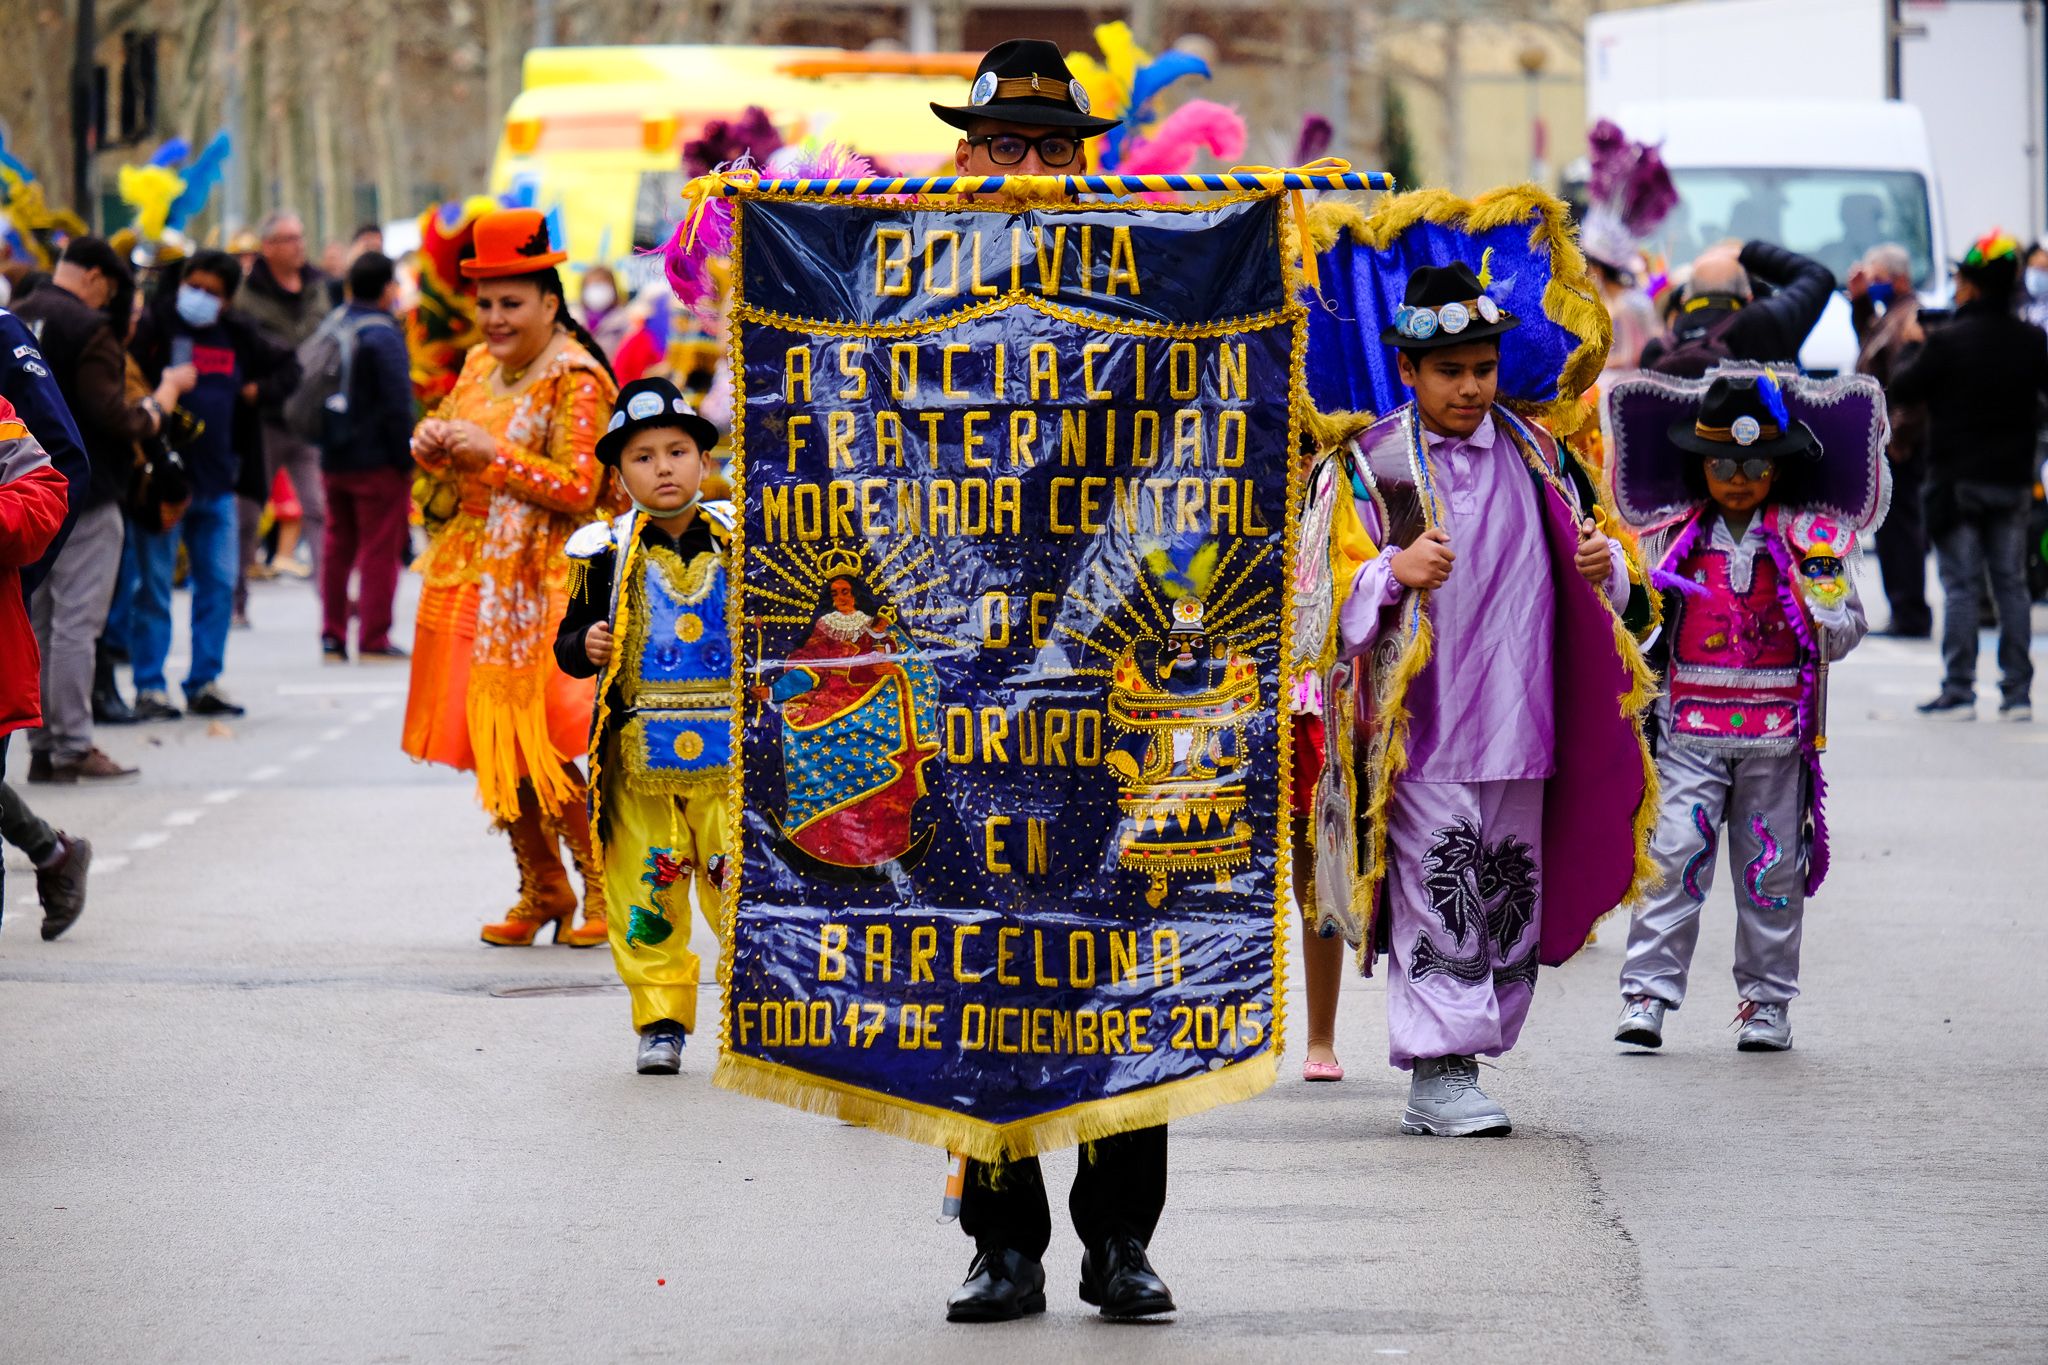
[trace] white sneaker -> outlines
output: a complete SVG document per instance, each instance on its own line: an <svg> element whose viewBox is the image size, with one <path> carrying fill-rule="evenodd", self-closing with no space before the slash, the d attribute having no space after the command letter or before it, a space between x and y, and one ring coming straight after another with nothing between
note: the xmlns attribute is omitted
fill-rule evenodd
<svg viewBox="0 0 2048 1365"><path fill-rule="evenodd" d="M2027 723L2032 721L2031 704L2024 702L2001 704L1997 714L2000 721L2010 723Z"/></svg>
<svg viewBox="0 0 2048 1365"><path fill-rule="evenodd" d="M1459 1136L1504 1135L1512 1131L1507 1112L1479 1088L1477 1060L1469 1055L1415 1060L1409 1097L1400 1130L1407 1135Z"/></svg>
<svg viewBox="0 0 2048 1365"><path fill-rule="evenodd" d="M1661 1047L1661 1032L1668 1003L1658 998L1645 995L1634 995L1625 998L1624 1006L1614 1037L1616 1042L1640 1048L1653 1049Z"/></svg>
<svg viewBox="0 0 2048 1365"><path fill-rule="evenodd" d="M1734 1021L1740 1025L1737 1040L1738 1051L1787 1051L1792 1045L1792 1034L1789 1022L1789 1004L1782 1002L1743 1001Z"/></svg>
<svg viewBox="0 0 2048 1365"><path fill-rule="evenodd" d="M679 1028L652 1028L639 1039L636 1055L636 1071L642 1075L673 1075L679 1072L685 1036Z"/></svg>

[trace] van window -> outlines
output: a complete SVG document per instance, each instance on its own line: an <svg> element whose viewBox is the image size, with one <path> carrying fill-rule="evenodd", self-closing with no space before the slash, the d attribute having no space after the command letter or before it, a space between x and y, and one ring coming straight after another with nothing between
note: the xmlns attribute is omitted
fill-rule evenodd
<svg viewBox="0 0 2048 1365"><path fill-rule="evenodd" d="M640 178L635 208L632 246L636 252L654 250L665 245L677 223L681 220L685 207L680 195L687 179L681 169L643 172Z"/></svg>
<svg viewBox="0 0 2048 1365"><path fill-rule="evenodd" d="M1717 241L1763 239L1822 262L1841 280L1873 245L1897 241L1910 255L1916 284L1925 291L1934 283L1928 191L1924 177L1909 171L1788 169L1674 168L1672 174L1681 201L1661 230L1672 262L1686 262Z"/></svg>

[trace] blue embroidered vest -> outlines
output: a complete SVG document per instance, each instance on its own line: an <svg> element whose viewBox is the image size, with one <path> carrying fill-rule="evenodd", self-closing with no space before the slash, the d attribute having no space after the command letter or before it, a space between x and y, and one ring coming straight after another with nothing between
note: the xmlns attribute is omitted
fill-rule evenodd
<svg viewBox="0 0 2048 1365"><path fill-rule="evenodd" d="M730 759L734 685L727 621L727 581L720 551L701 552L686 564L673 550L632 543L629 515L622 540L629 549L614 580L613 621L625 616L618 681L625 713L620 742L628 782L641 790L682 790L725 781Z"/></svg>

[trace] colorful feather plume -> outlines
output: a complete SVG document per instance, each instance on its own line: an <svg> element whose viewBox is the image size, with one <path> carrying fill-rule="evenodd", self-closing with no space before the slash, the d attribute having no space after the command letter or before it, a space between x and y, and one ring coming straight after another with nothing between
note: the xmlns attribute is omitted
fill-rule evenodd
<svg viewBox="0 0 2048 1365"><path fill-rule="evenodd" d="M1293 165L1305 166L1324 157L1329 152L1334 140L1334 127L1329 119L1317 113L1305 114L1299 135Z"/></svg>
<svg viewBox="0 0 2048 1365"><path fill-rule="evenodd" d="M214 190L224 177L232 149L230 136L224 129L216 135L190 164L181 171L186 186L170 205L167 219L169 228L182 230L191 219L203 211Z"/></svg>
<svg viewBox="0 0 2048 1365"><path fill-rule="evenodd" d="M1766 408L1782 433L1791 430L1791 422L1780 383L1769 369L1765 368L1756 381L1757 390Z"/></svg>
<svg viewBox="0 0 2048 1365"><path fill-rule="evenodd" d="M2016 258L2019 251L2019 243L2002 228L1996 228L1974 242L1960 263L1967 268L1979 268L2004 258Z"/></svg>
<svg viewBox="0 0 2048 1365"><path fill-rule="evenodd" d="M1086 91L1096 116L1119 119L1119 126L1089 143L1090 168L1092 172L1137 174L1128 164L1138 142L1148 137L1158 119L1154 104L1169 86L1189 76L1210 77L1207 63L1190 53L1170 51L1155 58L1138 45L1127 23L1118 21L1096 27L1093 35L1102 54L1101 61L1085 53L1069 54L1069 66Z"/></svg>
<svg viewBox="0 0 2048 1365"><path fill-rule="evenodd" d="M1581 246L1588 256L1612 269L1630 270L1642 242L1653 234L1679 202L1676 187L1656 147L1630 140L1612 120L1600 119L1589 132L1588 208L1580 226Z"/></svg>
<svg viewBox="0 0 2048 1365"><path fill-rule="evenodd" d="M153 243L161 240L167 227L171 206L184 191L187 182L170 165L153 162L148 164L122 166L118 173L117 186L119 198L136 213L135 227L141 241Z"/></svg>
<svg viewBox="0 0 2048 1365"><path fill-rule="evenodd" d="M1195 100L1185 103L1156 124L1148 134L1129 143L1115 170L1126 175L1175 174L1187 171L1201 152L1226 162L1235 162L1243 154L1248 137L1244 120L1231 108L1211 101Z"/></svg>
<svg viewBox="0 0 2048 1365"><path fill-rule="evenodd" d="M666 276L676 299L706 319L714 314L720 286L713 262L731 251L732 209L729 199L715 197L706 202L693 225L689 219L679 222L665 245L658 250ZM748 155L708 168L715 172L760 169L765 176L783 178L854 178L876 174L873 162L842 143L828 142L818 145L778 146L764 166Z"/></svg>
<svg viewBox="0 0 2048 1365"><path fill-rule="evenodd" d="M750 105L737 119L707 121L698 137L684 142L682 150L683 171L691 178L705 174L717 167L739 164L743 158L752 158L747 164L763 164L784 147L784 139L764 109Z"/></svg>
<svg viewBox="0 0 2048 1365"><path fill-rule="evenodd" d="M1602 118L1589 133L1589 165L1588 194L1590 203L1606 206L1639 241L1656 230L1679 201L1675 186L1656 146L1631 141L1613 121Z"/></svg>

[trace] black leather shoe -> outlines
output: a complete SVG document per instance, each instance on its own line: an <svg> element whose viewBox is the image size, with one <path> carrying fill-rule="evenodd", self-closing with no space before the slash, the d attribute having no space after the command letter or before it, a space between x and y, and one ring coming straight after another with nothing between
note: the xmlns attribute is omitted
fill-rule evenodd
<svg viewBox="0 0 2048 1365"><path fill-rule="evenodd" d="M74 924L85 908L87 878L93 854L92 845L84 838L59 834L66 846L65 856L49 868L37 870L36 877L39 898L44 914L40 932L44 941L54 941Z"/></svg>
<svg viewBox="0 0 2048 1365"><path fill-rule="evenodd" d="M1170 1290L1151 1268L1144 1245L1133 1236L1111 1238L1103 1247L1084 1252L1079 1293L1083 1301L1098 1307L1101 1317L1123 1321L1177 1312Z"/></svg>
<svg viewBox="0 0 2048 1365"><path fill-rule="evenodd" d="M106 689L95 691L92 695L92 712L95 723L102 725L128 725L137 723L137 717L116 687L111 686Z"/></svg>
<svg viewBox="0 0 2048 1365"><path fill-rule="evenodd" d="M1013 1320L1045 1311L1044 1272L1041 1262L1011 1250L977 1251L965 1281L948 1299L947 1320L953 1322L992 1322Z"/></svg>

